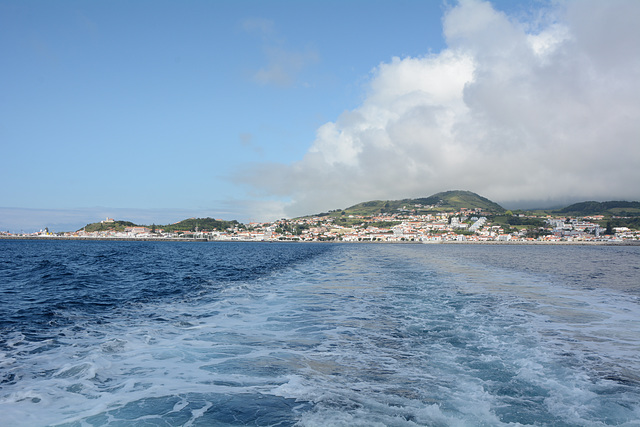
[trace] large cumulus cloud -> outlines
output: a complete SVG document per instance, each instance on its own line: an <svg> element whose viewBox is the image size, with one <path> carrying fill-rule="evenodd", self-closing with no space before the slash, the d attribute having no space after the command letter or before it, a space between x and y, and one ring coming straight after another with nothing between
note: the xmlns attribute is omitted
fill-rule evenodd
<svg viewBox="0 0 640 427"><path fill-rule="evenodd" d="M558 8L541 11L525 20L517 20L495 10L488 2L464 0L447 11L442 21L448 48L438 54L394 59L375 68L363 104L317 129L317 137L303 159L290 165L272 164L253 165L237 177L262 194L290 198L285 214L297 215L344 207L364 200L426 196L449 189L468 189L498 201L605 199L640 198L640 101L640 28L632 19L640 15L640 2L587 0L563 3Z"/></svg>

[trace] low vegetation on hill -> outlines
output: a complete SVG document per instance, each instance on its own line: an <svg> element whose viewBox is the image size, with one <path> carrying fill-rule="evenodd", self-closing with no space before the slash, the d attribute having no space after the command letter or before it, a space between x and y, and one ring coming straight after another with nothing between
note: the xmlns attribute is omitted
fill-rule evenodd
<svg viewBox="0 0 640 427"><path fill-rule="evenodd" d="M113 231L122 232L128 227L137 226L133 223L128 221L114 221L112 222L102 222L87 224L82 230L88 233L92 232L109 231Z"/></svg>
<svg viewBox="0 0 640 427"><path fill-rule="evenodd" d="M599 215L610 216L633 217L640 216L640 202L616 201L601 202L591 201L584 202L576 203L558 210L552 211L553 214L569 215L574 216L586 216Z"/></svg>
<svg viewBox="0 0 640 427"><path fill-rule="evenodd" d="M484 213L491 214L497 214L504 213L505 209L498 204L488 199L470 191L464 191L457 190L438 193L426 198L405 199L397 200L377 200L360 203L343 210L336 210L321 214L318 216L333 216L338 217L342 215L351 215L370 216L378 214L391 213L395 213L403 211L412 211L418 214L423 214L443 212L458 211L462 208L471 209L481 209Z"/></svg>
<svg viewBox="0 0 640 427"><path fill-rule="evenodd" d="M167 225L140 225L127 221L123 221L103 222L88 224L81 230L88 232L113 231L120 232L124 232L127 227L148 227L151 231L162 230L166 232L193 232L200 231L204 232L217 231L223 231L229 228L239 227L242 228L242 224L235 220L229 221L221 220L210 218L191 218Z"/></svg>
<svg viewBox="0 0 640 427"><path fill-rule="evenodd" d="M184 231L192 232L199 231L223 231L229 228L233 228L241 225L237 220L228 221L210 218L206 218L190 218L173 224L157 226L155 227L162 229L167 232Z"/></svg>

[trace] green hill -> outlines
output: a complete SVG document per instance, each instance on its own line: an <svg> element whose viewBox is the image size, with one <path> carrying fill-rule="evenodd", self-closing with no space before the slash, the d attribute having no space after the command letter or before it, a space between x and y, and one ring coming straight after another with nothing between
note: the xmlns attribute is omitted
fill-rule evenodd
<svg viewBox="0 0 640 427"><path fill-rule="evenodd" d="M436 204L440 203L440 209L453 210L459 210L460 208L475 209L481 209L484 211L494 213L501 213L505 211L503 207L492 201L475 193L468 191L455 190L438 193L424 200L424 204Z"/></svg>
<svg viewBox="0 0 640 427"><path fill-rule="evenodd" d="M368 216L383 213L413 212L417 214L422 214L457 211L462 208L471 209L482 209L483 212L490 214L500 214L505 212L504 208L498 204L473 192L467 191L456 190L452 191L441 192L425 198L406 199L396 200L377 200L360 203L342 210L338 209L324 213L309 216L330 216L355 215Z"/></svg>
<svg viewBox="0 0 640 427"><path fill-rule="evenodd" d="M498 204L488 199L470 191L464 191L456 190L452 191L441 192L425 198L380 201L380 200L365 202L352 206L344 210L347 214L360 215L370 215L378 213L392 213L399 212L403 210L414 210L418 213L429 213L438 212L457 211L462 208L473 209L481 209L485 212L490 213L502 213L506 210Z"/></svg>
<svg viewBox="0 0 640 427"><path fill-rule="evenodd" d="M191 218L169 225L160 225L155 227L162 229L167 232L180 231L184 231L195 232L197 227L198 231L206 232L211 231L221 231L241 225L238 221L234 220L231 221L219 220L211 218Z"/></svg>
<svg viewBox="0 0 640 427"><path fill-rule="evenodd" d="M632 217L640 216L640 202L616 201L601 202L591 201L587 201L585 202L576 203L558 210L552 211L553 214L558 214L570 216L582 216L603 215L607 217L615 216Z"/></svg>
<svg viewBox="0 0 640 427"><path fill-rule="evenodd" d="M77 231L95 232L104 231L115 231L120 232L124 231L126 227L133 227L137 225L133 223L128 221L114 221L112 222L102 222L87 224L84 228Z"/></svg>
<svg viewBox="0 0 640 427"><path fill-rule="evenodd" d="M165 225L143 225L151 229L162 229L167 232L182 231L191 232L195 232L197 227L198 231L208 232L209 231L221 231L238 226L243 226L236 220L230 221L218 220L210 218L189 218L173 224ZM79 231L84 230L87 232L106 231L115 231L120 232L124 231L126 227L131 227L142 226L128 221L115 221L111 222L101 222L88 224Z"/></svg>

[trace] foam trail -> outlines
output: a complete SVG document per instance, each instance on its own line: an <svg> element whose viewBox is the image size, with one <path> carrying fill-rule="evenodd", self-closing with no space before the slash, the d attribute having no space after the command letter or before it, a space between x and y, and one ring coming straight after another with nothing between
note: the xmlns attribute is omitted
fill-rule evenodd
<svg viewBox="0 0 640 427"><path fill-rule="evenodd" d="M2 253L0 283L7 283L8 270L24 272L22 299L10 305L3 292L0 352L0 407L4 423L17 426L154 425L356 425L405 426L428 425L637 425L640 415L640 330L639 289L633 287L621 265L636 266L640 248L615 249L620 260L613 271L598 265L599 277L560 268L576 258L610 259L610 248L519 248L430 245L232 245L128 244L105 242L91 246L53 242L46 246L11 246ZM34 261L16 265L9 253L19 249ZM54 286L66 291L42 297L41 288Z"/></svg>

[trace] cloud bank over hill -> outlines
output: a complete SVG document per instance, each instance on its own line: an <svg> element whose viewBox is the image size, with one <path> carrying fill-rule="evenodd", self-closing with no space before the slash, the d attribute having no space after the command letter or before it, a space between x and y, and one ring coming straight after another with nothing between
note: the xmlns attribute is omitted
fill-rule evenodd
<svg viewBox="0 0 640 427"><path fill-rule="evenodd" d="M303 158L292 164L251 164L233 178L250 186L258 195L291 199L283 213L291 216L344 207L366 200L427 196L448 189L468 189L496 201L622 199L640 198L640 49L640 28L634 21L640 14L640 2L587 0L565 2L552 9L538 10L535 16L517 19L495 10L489 2L465 0L447 10L442 20L447 49L420 57L395 58L374 68L362 105L319 127L315 140Z"/></svg>

